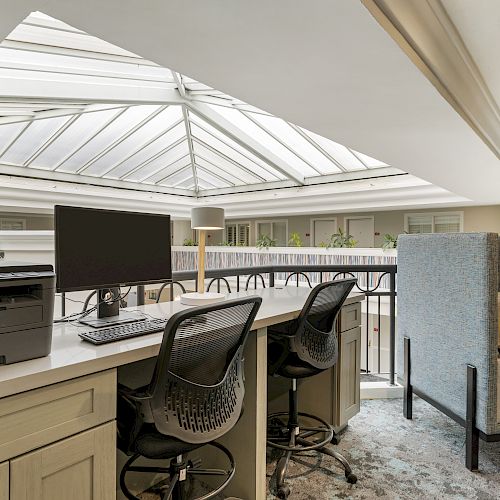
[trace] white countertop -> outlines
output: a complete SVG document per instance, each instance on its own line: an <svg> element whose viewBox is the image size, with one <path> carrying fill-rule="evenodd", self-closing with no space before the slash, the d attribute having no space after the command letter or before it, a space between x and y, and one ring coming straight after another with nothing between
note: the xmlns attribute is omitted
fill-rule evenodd
<svg viewBox="0 0 500 500"><path fill-rule="evenodd" d="M51 355L45 357L0 367L0 398L40 387L112 368L144 359L157 355L163 336L162 332L142 336L98 346L82 341L77 334L80 330L89 330L88 326L72 323L54 324ZM253 330L292 319L297 317L310 291L308 288L290 286L285 288L271 288L231 293L228 298L234 298L252 295L259 295L263 298L262 305L253 324ZM128 311L140 311L154 318L167 318L176 312L190 307L175 301L129 308ZM347 303L358 301L365 297L361 294L352 294Z"/></svg>

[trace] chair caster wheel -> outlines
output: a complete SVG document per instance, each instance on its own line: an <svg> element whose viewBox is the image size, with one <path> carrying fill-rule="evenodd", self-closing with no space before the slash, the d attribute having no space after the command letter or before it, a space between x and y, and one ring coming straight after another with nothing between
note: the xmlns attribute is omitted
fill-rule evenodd
<svg viewBox="0 0 500 500"><path fill-rule="evenodd" d="M355 474L351 473L347 474L346 473L346 478L348 483L352 484L356 484L357 482L357 476Z"/></svg>
<svg viewBox="0 0 500 500"><path fill-rule="evenodd" d="M290 494L290 488L287 486L283 486L279 488L277 492L277 496L279 499L286 500Z"/></svg>

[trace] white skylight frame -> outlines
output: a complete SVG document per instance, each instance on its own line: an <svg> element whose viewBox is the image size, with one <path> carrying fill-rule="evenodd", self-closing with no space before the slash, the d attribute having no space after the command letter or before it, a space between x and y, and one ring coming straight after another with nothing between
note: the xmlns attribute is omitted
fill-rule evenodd
<svg viewBox="0 0 500 500"><path fill-rule="evenodd" d="M51 179L59 178L105 186L132 187L199 196L304 185L401 173L384 163L285 121L183 75L167 69L40 13L33 13L10 34L0 45L0 164L30 176Z"/></svg>

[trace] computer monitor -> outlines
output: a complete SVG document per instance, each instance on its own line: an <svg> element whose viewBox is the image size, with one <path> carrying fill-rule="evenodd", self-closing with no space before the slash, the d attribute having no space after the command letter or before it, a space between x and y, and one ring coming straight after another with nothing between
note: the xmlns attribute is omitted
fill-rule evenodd
<svg viewBox="0 0 500 500"><path fill-rule="evenodd" d="M171 255L170 216L166 215L96 209L55 205L55 241L56 287L58 292L66 292L97 289L97 315L102 321L86 317L82 322L97 327L129 321L137 319L137 315L133 318L118 317L119 310L118 287L160 283L170 280L172 276Z"/></svg>

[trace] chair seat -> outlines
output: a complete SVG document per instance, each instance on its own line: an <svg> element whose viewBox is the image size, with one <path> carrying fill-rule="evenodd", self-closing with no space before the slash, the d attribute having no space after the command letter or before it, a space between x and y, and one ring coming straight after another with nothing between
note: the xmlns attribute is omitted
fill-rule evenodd
<svg viewBox="0 0 500 500"><path fill-rule="evenodd" d="M323 370L313 367L309 363L302 361L295 353L290 352L280 364L275 374L277 374L286 378L295 379L310 377L321 372ZM283 344L275 342L270 342L268 345L268 360L270 365L272 365L278 361L283 351Z"/></svg>
<svg viewBox="0 0 500 500"><path fill-rule="evenodd" d="M154 429L150 429L140 433L140 434L136 439L134 445L134 451L147 458L152 459L169 459L187 453L203 446L206 443L198 444L194 444L186 443L170 436L166 436L161 434Z"/></svg>

